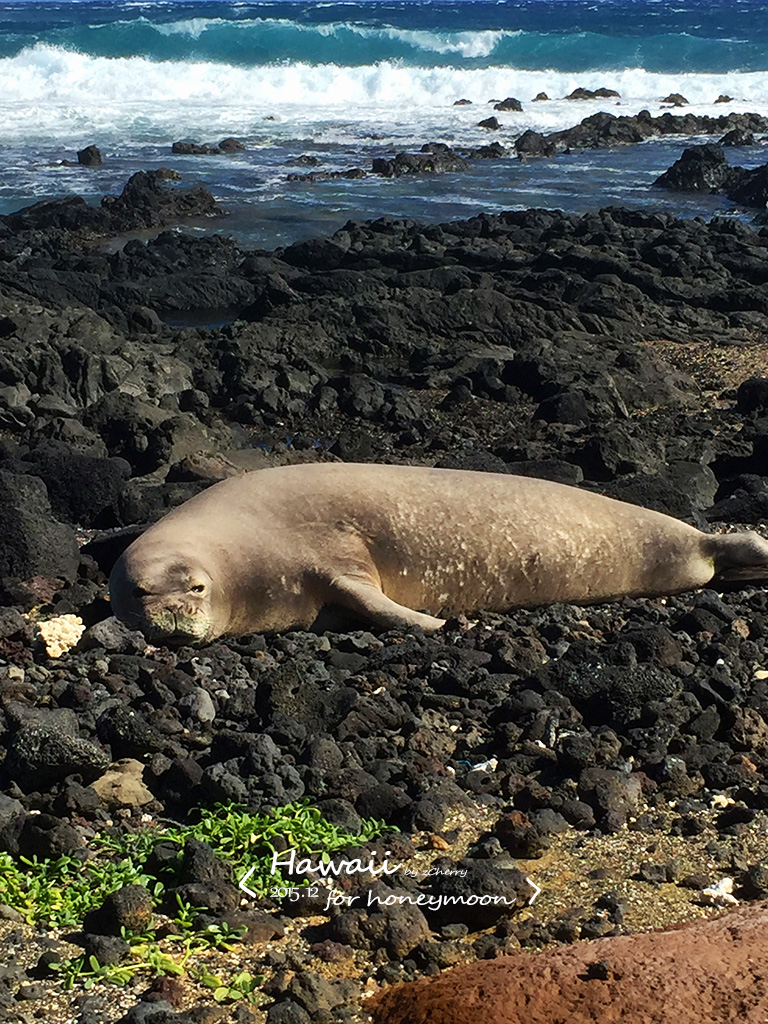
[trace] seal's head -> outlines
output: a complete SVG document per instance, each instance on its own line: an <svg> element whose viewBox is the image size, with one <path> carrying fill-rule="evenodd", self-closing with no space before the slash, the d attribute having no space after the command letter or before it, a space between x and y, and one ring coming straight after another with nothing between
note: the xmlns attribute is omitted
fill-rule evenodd
<svg viewBox="0 0 768 1024"><path fill-rule="evenodd" d="M227 617L222 598L213 578L197 559L185 555L171 556L166 552L133 551L133 545L118 560L110 576L110 599L116 616L131 627L142 631L150 642L177 643L204 643L225 632Z"/></svg>

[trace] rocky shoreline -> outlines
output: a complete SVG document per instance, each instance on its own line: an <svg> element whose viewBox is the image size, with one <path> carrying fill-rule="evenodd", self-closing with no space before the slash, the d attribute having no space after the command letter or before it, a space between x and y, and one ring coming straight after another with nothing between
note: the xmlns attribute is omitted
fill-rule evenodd
<svg viewBox="0 0 768 1024"><path fill-rule="evenodd" d="M680 191L701 191L723 194L746 207L754 207L763 211L763 220L768 206L768 164L749 170L728 164L722 146L726 140L721 140L721 145L708 145L692 147L685 150L680 158L655 182L655 186Z"/></svg>
<svg viewBox="0 0 768 1024"><path fill-rule="evenodd" d="M582 150L605 149L640 143L655 138L722 135L715 146L748 146L757 144L755 133L768 132L768 118L754 113L732 113L715 117L690 114L674 115L668 112L654 117L647 109L635 115L616 115L603 111L590 115L570 128L545 134L531 129L520 132L509 147L496 141L486 146L473 147L449 146L444 143L425 143L418 153L400 152L391 157L375 157L370 168L355 167L344 170L316 170L288 173L287 180L297 182L312 182L346 178L362 178L369 174L391 178L414 174L463 172L469 170L471 161L515 156L520 160L550 158ZM743 200L744 188L735 190L734 198L751 206L762 206L765 202L747 191L748 199ZM478 126L496 132L504 127L495 116L479 122ZM313 166L318 162L316 158L305 155L299 158L300 163ZM513 100L508 99L494 109L511 110Z"/></svg>
<svg viewBox="0 0 768 1024"><path fill-rule="evenodd" d="M572 128L547 134L530 131L524 133L514 144L519 158L544 156L551 157L563 152L581 149L597 149L637 143L653 138L673 136L726 135L732 132L747 134L767 131L768 119L760 115L747 113L732 113L715 117L688 114L674 115L668 112L654 117L647 109L632 116L616 116L607 112L599 112L588 117Z"/></svg>
<svg viewBox="0 0 768 1024"><path fill-rule="evenodd" d="M243 249L225 236L194 237L172 228L112 249L103 236L218 214L210 195L173 185L166 172L148 172L99 209L75 202L40 204L0 221L0 741L0 854L87 859L93 835L110 823L129 833L146 817L185 820L194 807L230 799L256 812L307 797L340 829L353 834L370 817L402 831L388 846L405 867L429 853L441 875L399 874L395 884L360 875L347 895L378 895L373 909L262 899L243 908L229 874L189 847L185 880L210 921L251 927L250 959L268 974L264 1010L240 1004L205 1018L205 1004L131 988L133 1008L63 991L42 964L19 963L0 978L0 1003L9 1020L32 1020L40 1001L59 993L77 1024L218 1019L289 1024L365 1020L365 997L381 986L434 973L465 959L493 959L514 949L621 933L632 916L621 891L626 880L603 868L594 904L526 905L559 843L627 836L642 884L679 890L688 901L681 917L705 912L704 890L727 874L740 901L768 897L768 867L749 836L762 835L768 798L768 602L759 588L623 602L593 609L557 607L451 625L444 635L350 633L246 638L196 650L153 649L110 619L104 584L111 564L136 530L218 478L250 468L314 459L403 462L536 475L584 486L713 528L764 524L768 502L765 454L768 435L768 233L727 218L705 223L613 208L580 217L536 209L434 226L396 219L350 223L329 238L304 241L273 252ZM98 780L121 758L140 763L143 795L115 805L99 794ZM48 654L37 623L78 615L86 629L77 647L57 659ZM689 844L699 879L656 854L669 836ZM693 346L730 371L702 377L687 357ZM469 897L513 892L516 909L478 907ZM318 947L279 945L288 931L326 945ZM449 911L429 900L448 893L459 899ZM473 820L472 845L455 816ZM102 916L88 926L120 932ZM413 899L385 906L392 893Z"/></svg>

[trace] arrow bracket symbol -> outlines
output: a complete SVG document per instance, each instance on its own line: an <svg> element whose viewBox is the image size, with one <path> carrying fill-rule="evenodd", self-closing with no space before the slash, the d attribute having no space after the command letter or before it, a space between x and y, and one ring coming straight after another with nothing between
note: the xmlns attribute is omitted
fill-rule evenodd
<svg viewBox="0 0 768 1024"><path fill-rule="evenodd" d="M531 906L534 902L542 890L541 887L537 886L527 875L526 880L529 884L535 891L528 901L528 905Z"/></svg>
<svg viewBox="0 0 768 1024"><path fill-rule="evenodd" d="M253 865L245 874L239 882L239 888L253 898L258 898L258 894L254 891L246 886L246 882L256 869L256 865Z"/></svg>

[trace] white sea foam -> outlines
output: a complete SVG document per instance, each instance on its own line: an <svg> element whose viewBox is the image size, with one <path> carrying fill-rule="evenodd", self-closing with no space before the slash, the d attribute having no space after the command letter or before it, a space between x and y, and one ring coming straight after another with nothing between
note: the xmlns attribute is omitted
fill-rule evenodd
<svg viewBox="0 0 768 1024"><path fill-rule="evenodd" d="M84 132L97 128L114 137L142 126L143 137L157 139L193 130L212 131L218 126L241 132L273 115L278 133L293 125L309 132L346 130L349 125L381 126L406 136L430 138L438 131L484 136L475 124L490 113L488 100L515 96L523 102L524 112L498 115L508 131L531 127L545 131L568 127L598 109L630 115L645 107L658 114L661 99L671 92L683 92L695 113L724 113L731 109L768 113L768 72L713 74L653 74L641 69L581 73L518 70L511 68L408 67L391 61L359 67L296 62L245 68L212 62L151 61L145 58L105 58L40 44L0 61L0 138L5 144L33 136L68 137L75 126ZM614 87L621 100L575 103L561 99L577 87ZM735 98L732 107L712 105L723 92ZM550 103L529 102L542 90L554 100ZM474 106L453 107L458 98L472 99Z"/></svg>
<svg viewBox="0 0 768 1024"><path fill-rule="evenodd" d="M407 43L422 51L444 54L457 54L464 58L490 57L503 38L521 33L489 30L483 31L470 31L450 33L440 33L390 28L381 31L386 37Z"/></svg>
<svg viewBox="0 0 768 1024"><path fill-rule="evenodd" d="M198 40L206 30L215 26L225 25L237 26L239 22L232 22L217 18L194 18L168 23L153 23L146 19L140 19L161 35L166 36L180 35L189 37Z"/></svg>
<svg viewBox="0 0 768 1024"><path fill-rule="evenodd" d="M329 24L305 27L326 37L343 35L345 31L367 39L376 40L387 39L400 42L420 51L449 55L457 55L465 59L490 57L503 39L522 34L517 32L495 30L443 32L404 29L392 27L370 27L353 23L329 23Z"/></svg>
<svg viewBox="0 0 768 1024"><path fill-rule="evenodd" d="M377 27L351 22L333 22L321 24L305 24L288 19L260 18L230 20L219 18L192 18L166 23L152 22L147 19L139 19L162 36L184 36L198 41L206 31L214 28L231 30L235 32L262 31L284 31L287 39L291 32L309 36L314 35L326 38L343 38L346 33L368 40L388 40L398 42L426 53L453 55L466 59L490 57L503 39L521 35L518 31L489 30L443 31L414 30L385 26Z"/></svg>

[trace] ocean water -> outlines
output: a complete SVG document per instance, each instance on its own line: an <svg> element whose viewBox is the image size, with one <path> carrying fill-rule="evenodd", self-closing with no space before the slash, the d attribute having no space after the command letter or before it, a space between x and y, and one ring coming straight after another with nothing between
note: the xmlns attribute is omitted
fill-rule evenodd
<svg viewBox="0 0 768 1024"><path fill-rule="evenodd" d="M368 2L195 2L123 0L36 2L0 3L0 212L9 212L38 199L78 193L92 199L119 189L129 174L141 168L172 166L189 181L204 181L230 212L224 229L251 243L269 246L332 230L348 219L390 214L434 221L505 209L544 206L580 211L617 202L691 215L748 215L720 197L675 196L650 190L651 181L675 159L690 140L671 139L610 151L588 152L522 164L514 159L478 161L469 173L390 180L378 178L307 183L286 181L300 155L317 158L317 171L370 166L372 158L438 141L461 146L498 141L508 146L528 127L544 132L568 127L600 109L616 114L661 113L661 99L671 92L683 92L693 113L768 112L768 3L751 0L375 0ZM247 149L236 156L172 157L170 147L179 138L214 144L227 135L239 138ZM503 128L491 134L476 123L493 113L489 100L518 97L524 111L497 115ZM90 143L98 145L106 161L100 169L61 165ZM617 89L620 99L573 102L563 98L576 87ZM748 167L767 161L768 146L732 151L731 159ZM734 98L730 104L713 103L723 93ZM543 90L551 100L531 102ZM461 97L472 105L454 106Z"/></svg>

